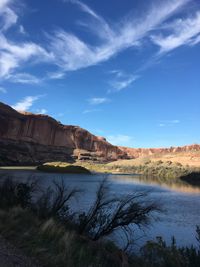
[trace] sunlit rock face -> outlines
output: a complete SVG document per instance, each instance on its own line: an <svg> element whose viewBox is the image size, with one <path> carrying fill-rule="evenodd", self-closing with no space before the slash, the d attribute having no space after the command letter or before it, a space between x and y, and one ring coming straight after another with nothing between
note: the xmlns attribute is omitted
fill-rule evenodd
<svg viewBox="0 0 200 267"><path fill-rule="evenodd" d="M120 150L119 148L108 143L105 138L98 137L83 129L77 126L63 125L54 119L46 115L34 114L26 112L18 112L10 107L0 102L0 147L1 151L0 158L2 164L32 164L55 160L72 160L76 158L83 160L89 160L104 161L115 160L121 158L126 158L126 152Z"/></svg>
<svg viewBox="0 0 200 267"><path fill-rule="evenodd" d="M125 152L129 158L137 158L142 157L151 156L155 154L159 154L161 155L169 153L187 152L196 151L200 151L200 145L196 144L192 144L194 145L188 145L179 147L161 148L137 148L121 147L120 145L119 149Z"/></svg>

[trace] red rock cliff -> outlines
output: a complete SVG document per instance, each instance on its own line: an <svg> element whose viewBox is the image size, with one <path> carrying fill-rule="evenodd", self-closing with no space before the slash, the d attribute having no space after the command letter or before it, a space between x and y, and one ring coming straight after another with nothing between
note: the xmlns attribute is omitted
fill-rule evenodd
<svg viewBox="0 0 200 267"><path fill-rule="evenodd" d="M125 152L129 158L136 158L150 156L154 154L164 154L168 153L185 152L196 151L200 151L200 145L198 144L194 144L192 145L188 145L180 147L161 148L133 148L123 147L119 147L119 149Z"/></svg>
<svg viewBox="0 0 200 267"><path fill-rule="evenodd" d="M76 151L76 156L82 159L113 160L126 157L126 153L121 151L118 147L112 145L103 138L98 137L83 129L77 126L69 126L63 125L47 115L37 115L29 113L20 113L8 106L0 102L0 138L1 152L0 159L3 159L2 151L4 151L4 157L11 154L12 162L14 162L13 156L16 155L16 163L19 161L25 163L27 155L27 161L32 160L32 163L41 161L44 162L48 160L66 160L74 156L74 151ZM15 148L12 155L11 151L13 146ZM44 158L40 157L42 152L44 154ZM18 153L22 149L24 153ZM27 153L25 152L27 146L28 148ZM6 145L8 149L6 153ZM16 149L18 145L20 149Z"/></svg>

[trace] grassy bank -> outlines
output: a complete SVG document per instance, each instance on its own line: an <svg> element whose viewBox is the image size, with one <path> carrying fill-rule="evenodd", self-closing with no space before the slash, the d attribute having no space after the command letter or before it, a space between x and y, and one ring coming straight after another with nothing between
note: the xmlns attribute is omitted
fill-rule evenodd
<svg viewBox="0 0 200 267"><path fill-rule="evenodd" d="M191 167L188 165L182 165L181 163L168 161L162 161L160 160L156 161L152 161L144 158L139 160L121 161L110 163L106 166L108 170L115 172L117 171L121 173L133 173L140 174L151 177L170 178L175 179L193 172L200 172L200 168L196 167Z"/></svg>
<svg viewBox="0 0 200 267"><path fill-rule="evenodd" d="M77 232L68 226L64 226L53 218L45 220L38 219L32 212L23 209L19 207L13 207L8 211L0 210L0 231L3 236L13 244L24 251L28 256L33 256L44 266L53 267L57 266L62 267L102 266L111 266L115 267L120 266L120 255L117 257L118 250L113 243L109 242L93 242L83 236L78 235Z"/></svg>

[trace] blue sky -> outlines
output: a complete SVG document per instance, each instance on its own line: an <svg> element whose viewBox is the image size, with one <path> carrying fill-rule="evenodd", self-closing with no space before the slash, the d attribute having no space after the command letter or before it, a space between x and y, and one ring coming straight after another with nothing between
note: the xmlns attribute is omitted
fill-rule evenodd
<svg viewBox="0 0 200 267"><path fill-rule="evenodd" d="M200 143L200 106L199 102L200 96L200 0L102 0L33 0L0 0L0 101L4 102L19 110L24 110L36 113L48 114L65 124L78 125L97 135L104 136L113 144L134 147L161 147Z"/></svg>

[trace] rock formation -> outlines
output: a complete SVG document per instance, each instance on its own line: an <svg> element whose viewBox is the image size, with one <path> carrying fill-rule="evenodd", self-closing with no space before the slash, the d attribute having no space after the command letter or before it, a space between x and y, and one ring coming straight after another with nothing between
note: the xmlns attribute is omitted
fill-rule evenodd
<svg viewBox="0 0 200 267"><path fill-rule="evenodd" d="M107 142L105 138L96 136L85 130L77 126L63 125L51 117L44 115L38 115L26 112L18 112L9 106L2 103L0 103L0 165L32 165L39 164L50 161L72 161L76 159L83 160L89 160L101 162L105 162L120 159L129 159L153 155L154 154L161 154L179 152L195 151L200 150L200 145L194 145L181 147L161 148L131 148L114 146Z"/></svg>
<svg viewBox="0 0 200 267"><path fill-rule="evenodd" d="M142 157L147 157L155 154L159 154L161 155L169 153L186 152L196 151L200 151L200 145L196 144L192 144L194 145L188 145L180 147L161 148L137 148L121 147L120 145L119 149L127 154L128 158L133 158L131 159Z"/></svg>
<svg viewBox="0 0 200 267"><path fill-rule="evenodd" d="M71 161L75 158L83 160L88 159L100 161L109 161L121 158L126 158L126 153L122 151L117 147L110 144L104 138L98 137L83 129L77 126L70 126L63 125L54 119L46 115L37 115L25 112L23 113L18 112L7 105L0 103L0 165L11 164L36 164L51 161Z"/></svg>

